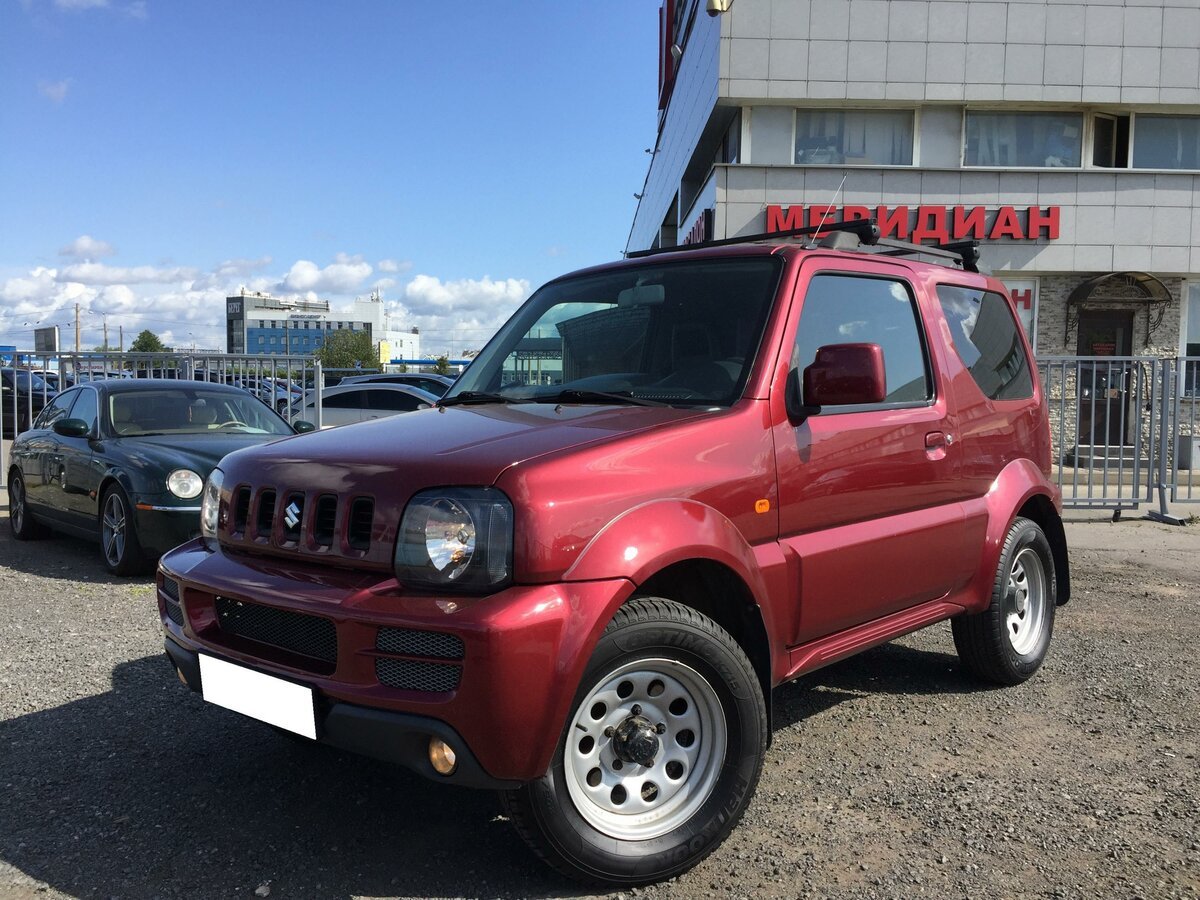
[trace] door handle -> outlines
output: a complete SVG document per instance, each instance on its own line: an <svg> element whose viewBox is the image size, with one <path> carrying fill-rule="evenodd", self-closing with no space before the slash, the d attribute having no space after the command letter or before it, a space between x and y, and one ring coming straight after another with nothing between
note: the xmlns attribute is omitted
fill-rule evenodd
<svg viewBox="0 0 1200 900"><path fill-rule="evenodd" d="M925 445L926 449L934 449L948 444L952 442L952 438L940 431L926 433L925 440Z"/></svg>

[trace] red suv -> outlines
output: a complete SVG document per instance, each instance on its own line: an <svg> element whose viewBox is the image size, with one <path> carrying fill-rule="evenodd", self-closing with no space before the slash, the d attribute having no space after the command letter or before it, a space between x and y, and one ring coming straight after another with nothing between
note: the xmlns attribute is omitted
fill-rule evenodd
<svg viewBox="0 0 1200 900"><path fill-rule="evenodd" d="M234 452L212 473L203 494L202 537L163 557L157 584L167 652L182 680L207 700L317 740L397 762L435 780L500 790L517 829L549 864L575 877L628 885L668 878L694 866L727 836L751 800L771 736L771 688L896 637L947 619L966 670L993 682L1015 685L1034 674L1048 650L1056 606L1069 598L1067 554L1051 463L1047 410L1028 345L1003 285L974 271L973 253L879 241L873 223L848 223L814 234L656 254L570 274L544 286L506 323L436 408Z"/></svg>

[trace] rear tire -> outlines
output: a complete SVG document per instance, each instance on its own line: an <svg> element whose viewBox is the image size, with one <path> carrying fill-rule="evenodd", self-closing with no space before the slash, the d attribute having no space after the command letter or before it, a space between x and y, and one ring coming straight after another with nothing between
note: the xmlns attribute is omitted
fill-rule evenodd
<svg viewBox="0 0 1200 900"><path fill-rule="evenodd" d="M1003 685L1014 685L1025 681L1037 671L1047 654L1052 635L1056 604L1056 577L1052 550L1040 526L1028 518L1016 518L1008 533L1001 552L989 607L981 613L959 616L951 621L956 648L965 667L980 679Z"/></svg>
<svg viewBox="0 0 1200 900"><path fill-rule="evenodd" d="M502 797L517 831L543 859L563 874L586 881L629 886L660 881L688 870L719 846L736 824L752 798L760 774L767 741L765 702L755 670L739 645L715 622L686 606L665 599L638 598L619 609L602 636L588 664L547 775Z"/></svg>
<svg viewBox="0 0 1200 900"><path fill-rule="evenodd" d="M14 469L10 474L8 488L10 531L16 540L26 541L40 539L46 535L46 528L34 518L29 509L25 486L21 475Z"/></svg>
<svg viewBox="0 0 1200 900"><path fill-rule="evenodd" d="M139 574L148 570L149 561L144 553L137 535L133 509L126 494L119 485L113 484L106 489L102 498L100 516L101 548L107 569L114 574L124 576Z"/></svg>

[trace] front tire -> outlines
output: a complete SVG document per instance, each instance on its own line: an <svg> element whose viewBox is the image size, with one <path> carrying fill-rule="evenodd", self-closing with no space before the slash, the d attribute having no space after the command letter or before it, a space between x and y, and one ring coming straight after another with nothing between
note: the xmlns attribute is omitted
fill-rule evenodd
<svg viewBox="0 0 1200 900"><path fill-rule="evenodd" d="M989 607L979 614L959 616L951 621L956 648L965 667L980 679L1003 685L1014 685L1025 681L1037 671L1047 654L1053 630L1056 601L1056 575L1052 551L1040 525L1026 518L1016 518L1008 533L1001 552Z"/></svg>
<svg viewBox="0 0 1200 900"><path fill-rule="evenodd" d="M767 722L763 695L753 666L735 640L711 619L674 601L641 597L619 609L602 636L584 674L549 771L542 778L504 795L504 803L515 826L532 848L556 869L574 878L617 885L645 884L672 877L696 865L723 841L748 807L760 774L767 741Z"/></svg>
<svg viewBox="0 0 1200 900"><path fill-rule="evenodd" d="M24 541L35 540L45 536L46 530L33 516L29 509L27 495L22 477L15 469L10 475L8 489L10 529L14 539Z"/></svg>
<svg viewBox="0 0 1200 900"><path fill-rule="evenodd" d="M132 506L122 488L114 484L107 488L103 495L100 516L101 547L107 569L114 574L124 576L139 574L147 570L149 561L143 551L137 535Z"/></svg>

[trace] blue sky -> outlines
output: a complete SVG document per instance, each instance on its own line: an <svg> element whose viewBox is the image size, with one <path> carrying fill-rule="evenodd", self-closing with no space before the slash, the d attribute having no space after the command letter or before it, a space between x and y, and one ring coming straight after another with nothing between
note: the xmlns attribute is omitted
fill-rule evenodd
<svg viewBox="0 0 1200 900"><path fill-rule="evenodd" d="M130 336L147 327L177 344L223 349L223 296L241 285L282 295L315 295L339 307L378 288L402 325L421 327L423 351L456 353L479 346L527 293L557 274L620 256L656 137L657 1L604 3L558 0L483 2L216 0L0 0L0 344L31 346L33 323L69 325L76 301L83 305L83 346L98 345L106 314L113 344L118 324ZM74 331L62 328L63 347L73 347Z"/></svg>

